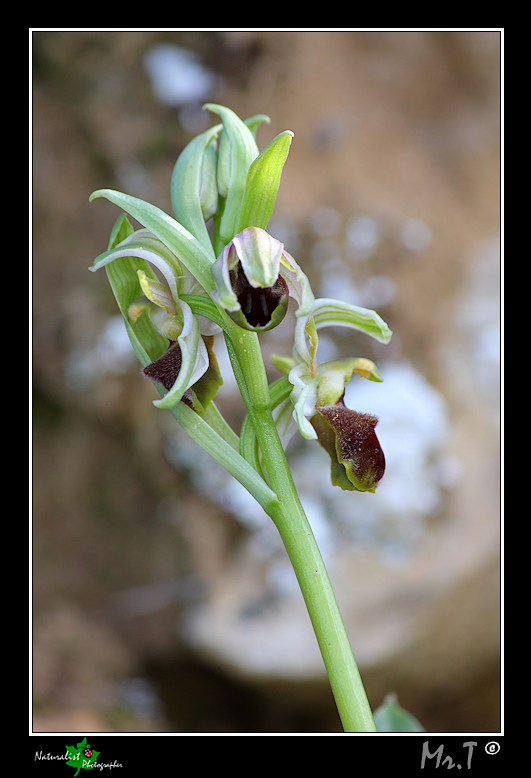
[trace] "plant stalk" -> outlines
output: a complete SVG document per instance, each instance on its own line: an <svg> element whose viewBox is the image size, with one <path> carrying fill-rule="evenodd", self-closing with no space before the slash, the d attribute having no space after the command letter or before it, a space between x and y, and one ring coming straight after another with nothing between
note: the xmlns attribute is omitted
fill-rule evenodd
<svg viewBox="0 0 531 778"><path fill-rule="evenodd" d="M255 333L245 332L237 326L225 328L228 348L237 380L254 427L271 487L279 499L279 503L273 503L268 511L280 534L297 577L321 652L343 727L346 732L376 732L374 720L330 581L311 528L299 499L271 411L268 383L260 347Z"/></svg>

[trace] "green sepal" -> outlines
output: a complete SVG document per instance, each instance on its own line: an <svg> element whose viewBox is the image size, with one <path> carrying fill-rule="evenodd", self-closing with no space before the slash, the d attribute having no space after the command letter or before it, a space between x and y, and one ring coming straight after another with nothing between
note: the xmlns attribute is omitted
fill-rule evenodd
<svg viewBox="0 0 531 778"><path fill-rule="evenodd" d="M274 209L276 198L280 183L283 167L286 161L293 136L292 132L288 130L277 136L252 163L248 173L242 205L238 233L251 225L266 229Z"/></svg>
<svg viewBox="0 0 531 778"><path fill-rule="evenodd" d="M178 297L178 282L183 273L183 268L174 254L158 239L150 235L147 230L137 230L128 238L113 248L103 253L96 258L89 270L94 273L102 267L107 266L117 259L125 257L135 257L147 261L159 270L165 279L173 297Z"/></svg>
<svg viewBox="0 0 531 778"><path fill-rule="evenodd" d="M307 327L309 320L313 318L312 328L314 332L326 326L339 326L346 327L361 331L381 342L387 344L392 336L392 332L386 323L375 311L328 298L319 298L314 300L313 307L298 319L295 329L295 348L298 358L307 364L311 363L311 354L306 341L308 333Z"/></svg>
<svg viewBox="0 0 531 778"><path fill-rule="evenodd" d="M217 154L213 144L223 125L218 124L192 140L179 155L173 171L171 182L171 197L172 205L177 221L193 234L208 252L214 254L205 221L213 215L217 209L218 199L217 176L216 172L217 162Z"/></svg>
<svg viewBox="0 0 531 778"><path fill-rule="evenodd" d="M104 197L123 209L150 231L179 259L207 292L213 290L214 284L210 271L214 258L212 254L207 251L197 238L177 221L158 208L142 200L114 190L106 189L101 189L91 193L90 201L100 197Z"/></svg>

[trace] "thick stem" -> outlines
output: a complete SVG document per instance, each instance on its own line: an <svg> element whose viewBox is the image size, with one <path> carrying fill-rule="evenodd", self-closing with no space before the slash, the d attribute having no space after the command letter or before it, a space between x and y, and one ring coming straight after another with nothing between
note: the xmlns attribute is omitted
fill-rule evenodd
<svg viewBox="0 0 531 778"><path fill-rule="evenodd" d="M272 490L277 494L280 502L271 506L268 512L278 529L291 561L301 589L323 658L344 730L348 732L376 732L371 711L330 581L312 531L299 499L271 412L268 385L260 349L256 335L236 328L227 332L227 342L237 379L253 423Z"/></svg>

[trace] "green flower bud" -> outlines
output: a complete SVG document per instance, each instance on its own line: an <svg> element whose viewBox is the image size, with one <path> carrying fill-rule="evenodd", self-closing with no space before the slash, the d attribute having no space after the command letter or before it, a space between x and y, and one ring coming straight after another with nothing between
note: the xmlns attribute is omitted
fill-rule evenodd
<svg viewBox="0 0 531 778"><path fill-rule="evenodd" d="M202 163L199 200L205 222L212 217L213 217L217 210L218 206L217 167L217 152L215 147L212 143L206 148Z"/></svg>

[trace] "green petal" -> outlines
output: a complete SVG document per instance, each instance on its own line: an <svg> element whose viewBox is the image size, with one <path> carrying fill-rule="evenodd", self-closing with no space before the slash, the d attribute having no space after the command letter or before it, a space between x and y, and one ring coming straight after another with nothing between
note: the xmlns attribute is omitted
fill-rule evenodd
<svg viewBox="0 0 531 778"><path fill-rule="evenodd" d="M176 309L174 299L170 293L169 288L157 280L148 278L144 271L138 270L138 277L141 288L145 296L153 303L166 311L166 313L176 315Z"/></svg>
<svg viewBox="0 0 531 778"><path fill-rule="evenodd" d="M317 370L318 388L318 405L331 405L340 401L345 392L345 386L355 372L362 377L375 382L383 382L374 363L366 358L356 358L347 360L330 361L319 365Z"/></svg>

